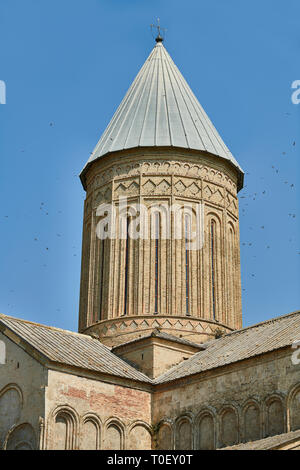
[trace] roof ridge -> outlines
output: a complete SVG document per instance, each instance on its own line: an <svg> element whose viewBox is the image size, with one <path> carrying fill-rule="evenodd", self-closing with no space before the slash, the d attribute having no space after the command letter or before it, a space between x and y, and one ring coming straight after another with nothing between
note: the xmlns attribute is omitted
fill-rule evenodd
<svg viewBox="0 0 300 470"><path fill-rule="evenodd" d="M190 345L190 346L195 348L204 349L204 345L199 343L199 344L191 341L184 338L175 336L166 332L160 331L159 328L155 328L152 332L147 333L147 334L131 340L130 341L126 341L115 346L111 349L112 352L120 347L126 346L133 343L136 343L143 340L151 338L158 338L172 341L177 342L181 344Z"/></svg>
<svg viewBox="0 0 300 470"><path fill-rule="evenodd" d="M234 334L240 333L250 329L258 327L264 325L264 324L273 323L280 320L285 318L289 316L292 316L300 313L299 309L298 311L291 312L287 314L281 315L277 317L274 317L270 319L262 321L246 327L242 328L238 330L235 330L223 336L227 337L230 336Z"/></svg>

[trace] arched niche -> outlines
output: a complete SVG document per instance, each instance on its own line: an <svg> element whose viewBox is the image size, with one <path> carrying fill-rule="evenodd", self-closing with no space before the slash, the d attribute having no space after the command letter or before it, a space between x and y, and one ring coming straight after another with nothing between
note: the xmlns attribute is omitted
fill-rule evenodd
<svg viewBox="0 0 300 470"><path fill-rule="evenodd" d="M136 424L130 428L128 437L129 441L129 446L127 447L131 450L151 450L152 439L150 430L148 426L149 425L140 424Z"/></svg>
<svg viewBox="0 0 300 470"><path fill-rule="evenodd" d="M157 436L157 448L160 450L172 450L173 448L173 434L172 427L170 423L165 422L160 425Z"/></svg>
<svg viewBox="0 0 300 470"><path fill-rule="evenodd" d="M192 443L192 425L190 419L187 417L183 417L178 420L176 424L176 437L175 435L176 441L176 450L190 450L193 448Z"/></svg>
<svg viewBox="0 0 300 470"><path fill-rule="evenodd" d="M96 450L100 449L100 444L101 440L100 438L101 430L101 426L99 421L97 417L88 415L84 418L82 423L81 430L81 449L86 450Z"/></svg>
<svg viewBox="0 0 300 470"><path fill-rule="evenodd" d="M290 393L289 402L290 424L290 430L293 431L300 429L300 385L299 385Z"/></svg>
<svg viewBox="0 0 300 470"><path fill-rule="evenodd" d="M114 420L107 423L105 431L105 441L104 448L107 450L122 450L124 447L124 429L122 424L117 420Z"/></svg>
<svg viewBox="0 0 300 470"><path fill-rule="evenodd" d="M253 441L260 439L261 435L260 414L260 410L258 404L254 402L249 402L244 408L244 439L246 442Z"/></svg>
<svg viewBox="0 0 300 470"><path fill-rule="evenodd" d="M56 412L54 416L53 437L53 448L56 450L76 450L76 443L77 429L78 427L75 412L68 408L63 408Z"/></svg>
<svg viewBox="0 0 300 470"><path fill-rule="evenodd" d="M9 384L0 391L0 448L3 443L5 437L7 433L13 426L17 424L20 418L23 402L22 393L20 389L17 385L13 384Z"/></svg>
<svg viewBox="0 0 300 470"><path fill-rule="evenodd" d="M5 450L37 450L37 445L36 436L33 428L29 423L24 423L14 427L8 434L4 446Z"/></svg>
<svg viewBox="0 0 300 470"><path fill-rule="evenodd" d="M285 416L284 407L282 401L280 397L275 396L270 398L266 401L266 432L267 436L271 436L280 434L284 432L285 426Z"/></svg>
<svg viewBox="0 0 300 470"><path fill-rule="evenodd" d="M231 446L238 443L239 436L238 421L238 416L236 411L233 407L228 407L223 410L220 415L220 439L222 447Z"/></svg>
<svg viewBox="0 0 300 470"><path fill-rule="evenodd" d="M201 414L198 420L198 429L197 450L211 450L215 449L215 424L213 415L208 412L204 412L206 413Z"/></svg>

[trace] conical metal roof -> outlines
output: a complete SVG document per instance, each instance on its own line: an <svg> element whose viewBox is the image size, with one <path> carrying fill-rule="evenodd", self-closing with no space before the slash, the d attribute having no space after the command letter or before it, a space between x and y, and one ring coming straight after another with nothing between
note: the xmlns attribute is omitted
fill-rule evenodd
<svg viewBox="0 0 300 470"><path fill-rule="evenodd" d="M185 80L161 42L157 42L155 46L133 82L106 129L96 146L81 175L82 178L85 170L90 163L107 154L113 152L138 147L173 147L205 151L230 161L242 174L242 170L225 144Z"/></svg>

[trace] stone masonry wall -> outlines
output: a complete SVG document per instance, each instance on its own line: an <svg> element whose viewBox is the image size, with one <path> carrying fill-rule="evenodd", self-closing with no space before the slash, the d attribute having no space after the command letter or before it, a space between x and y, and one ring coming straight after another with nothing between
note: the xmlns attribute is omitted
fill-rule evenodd
<svg viewBox="0 0 300 470"><path fill-rule="evenodd" d="M156 430L155 442L158 449L212 449L231 445L241 442L253 441L267 436L279 434L300 428L300 365L292 365L291 358L292 350L285 350L267 354L261 357L250 359L215 371L207 372L200 377L183 379L176 384L159 386L154 394L153 401L153 425Z"/></svg>

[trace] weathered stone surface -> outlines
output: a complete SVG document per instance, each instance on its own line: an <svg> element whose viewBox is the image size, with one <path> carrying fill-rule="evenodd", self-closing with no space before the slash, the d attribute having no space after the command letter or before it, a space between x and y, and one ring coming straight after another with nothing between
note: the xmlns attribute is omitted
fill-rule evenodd
<svg viewBox="0 0 300 470"><path fill-rule="evenodd" d="M300 374L299 367L291 363L292 350L288 348L284 351L276 351L222 368L213 370L195 377L189 377L157 387L153 399L153 424L166 423L177 446L182 446L178 432L177 422L182 417L189 416L192 423L193 444L196 449L228 446L294 430L300 428L299 415ZM158 448L163 448L165 443L163 434L158 433Z"/></svg>

